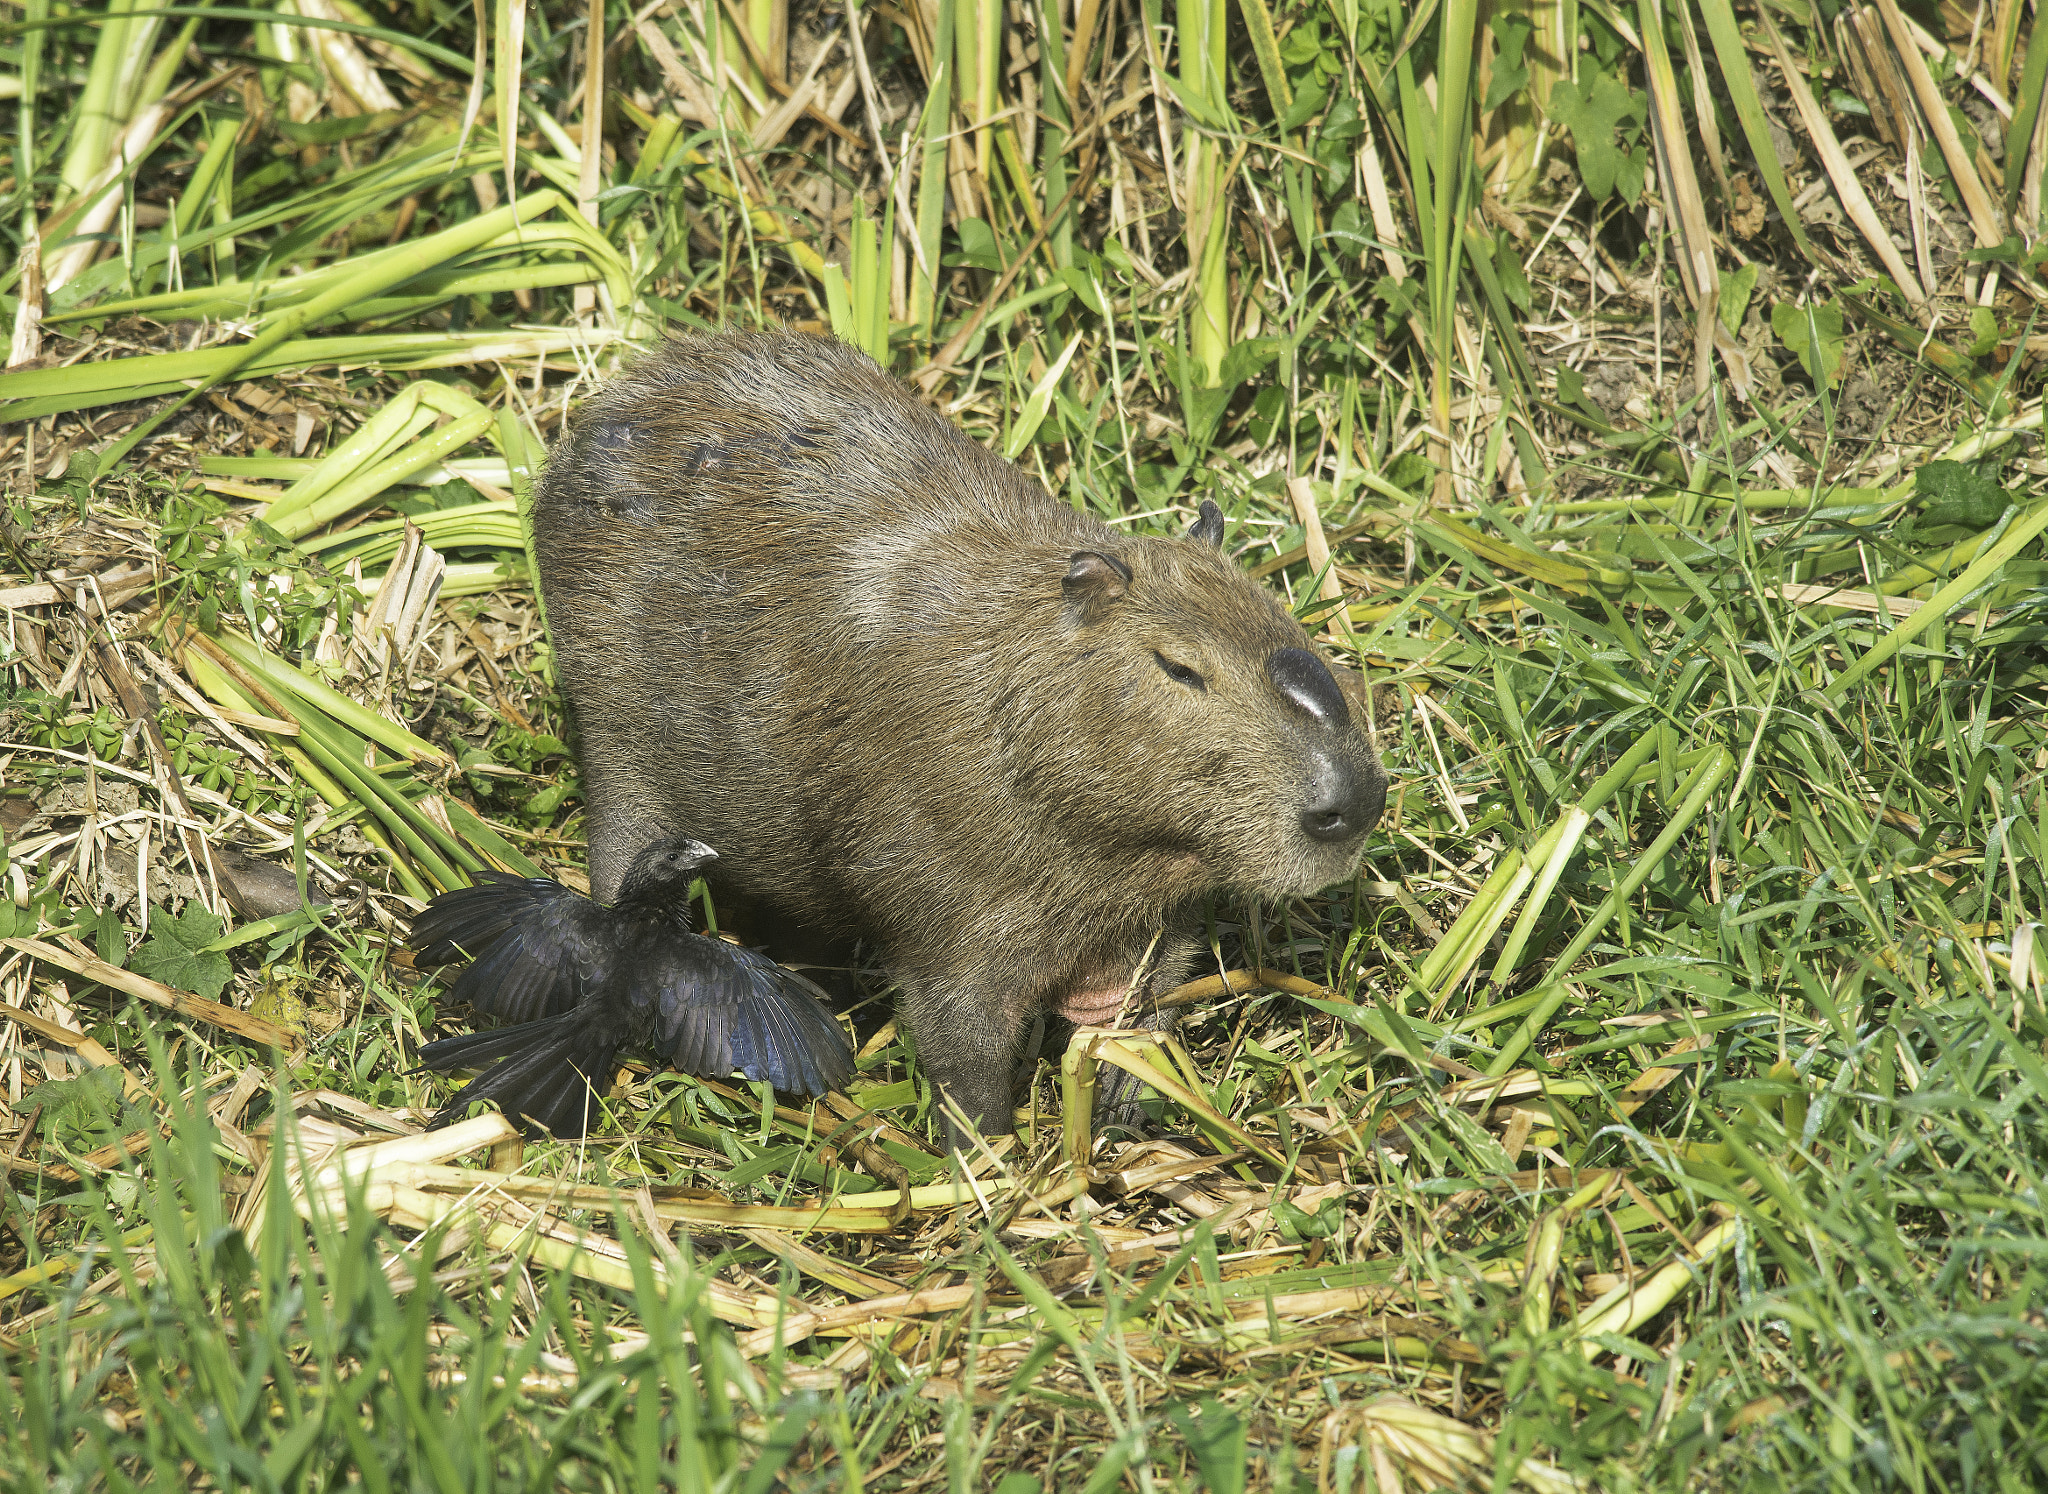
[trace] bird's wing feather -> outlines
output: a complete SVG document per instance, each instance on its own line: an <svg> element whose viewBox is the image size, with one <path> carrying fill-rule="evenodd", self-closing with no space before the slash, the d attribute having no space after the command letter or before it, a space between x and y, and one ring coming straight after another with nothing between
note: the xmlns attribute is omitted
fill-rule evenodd
<svg viewBox="0 0 2048 1494"><path fill-rule="evenodd" d="M815 1095L843 1084L852 1073L852 1055L843 1032L825 1009L815 986L755 952L719 940L678 933L666 940L659 956L622 977L632 982L630 998L647 1030L647 1040L680 1071L723 1075L736 1069L752 1079L765 1079L781 1089Z"/></svg>
<svg viewBox="0 0 2048 1494"><path fill-rule="evenodd" d="M813 993L809 983L775 966L773 979L763 981L764 989L740 1008L732 1040L735 1066L751 1078L768 1080L778 1088L814 1095L843 1087L852 1072L852 1055L844 1033Z"/></svg>
<svg viewBox="0 0 2048 1494"><path fill-rule="evenodd" d="M440 894L414 920L411 939L422 965L440 964L468 956L473 963L449 984L449 997L510 1021L523 1023L573 1010L586 990L602 982L617 958L614 914L556 882L485 872L477 885Z"/></svg>
<svg viewBox="0 0 2048 1494"><path fill-rule="evenodd" d="M711 1076L731 1075L735 1067L730 1038L733 1010L729 1003L703 997L703 992L691 992L666 983L659 987L659 1000L654 1013L656 1026L651 1045L680 1071Z"/></svg>
<svg viewBox="0 0 2048 1494"><path fill-rule="evenodd" d="M436 896L413 918L407 942L416 952L416 962L423 966L442 965L479 956L561 888L561 884L547 879L528 879L493 870L480 871L475 885L453 889Z"/></svg>

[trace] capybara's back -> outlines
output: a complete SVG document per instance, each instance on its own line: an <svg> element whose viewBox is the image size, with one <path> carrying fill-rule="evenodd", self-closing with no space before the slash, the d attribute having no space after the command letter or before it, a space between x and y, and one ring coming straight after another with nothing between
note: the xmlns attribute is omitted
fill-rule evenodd
<svg viewBox="0 0 2048 1494"><path fill-rule="evenodd" d="M1272 896L1308 893L1350 874L1383 804L1385 778L1350 700L1286 610L1221 557L1222 517L1211 505L1185 540L1134 539L1073 511L914 399L863 355L827 339L774 334L673 340L614 380L585 406L547 463L533 521L559 675L580 730L594 893L607 900L637 850L663 834L688 833L718 850L711 881L722 912L786 958L836 964L855 937L869 939L900 986L923 1064L950 1101L987 1133L1010 1130L1010 1069L1023 1030L1039 1010L1107 1022L1157 940L1159 982L1184 971L1202 897L1225 887Z"/></svg>

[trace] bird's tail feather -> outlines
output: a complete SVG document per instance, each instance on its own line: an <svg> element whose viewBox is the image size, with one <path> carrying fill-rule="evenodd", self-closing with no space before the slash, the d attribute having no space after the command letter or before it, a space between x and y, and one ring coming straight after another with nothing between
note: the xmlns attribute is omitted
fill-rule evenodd
<svg viewBox="0 0 2048 1494"><path fill-rule="evenodd" d="M507 1117L528 1127L537 1125L561 1136L583 1136L598 1099L593 1086L608 1079L620 1044L616 1035L591 1025L584 1013L572 1011L557 1017L439 1040L420 1049L418 1056L423 1067L436 1070L492 1065L469 1082L430 1122L436 1128L463 1118L471 1101L494 1100Z"/></svg>

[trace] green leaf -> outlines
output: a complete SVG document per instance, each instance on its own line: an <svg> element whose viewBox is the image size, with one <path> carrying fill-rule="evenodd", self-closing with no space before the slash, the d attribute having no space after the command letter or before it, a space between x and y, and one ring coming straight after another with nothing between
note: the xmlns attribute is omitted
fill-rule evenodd
<svg viewBox="0 0 2048 1494"><path fill-rule="evenodd" d="M1494 63L1488 89L1482 104L1482 112L1489 113L1527 86L1531 72L1524 62L1524 49L1534 29L1533 21L1523 13L1507 12L1497 14L1488 22L1499 43L1499 53Z"/></svg>
<svg viewBox="0 0 2048 1494"><path fill-rule="evenodd" d="M1418 497L1435 477L1436 467L1425 457L1413 451L1401 453L1388 467L1386 473L1388 481L1401 490Z"/></svg>
<svg viewBox="0 0 2048 1494"><path fill-rule="evenodd" d="M1093 276L1086 270L1078 266L1062 267L1057 273L1060 278L1084 305L1097 316L1106 317L1110 315L1109 309Z"/></svg>
<svg viewBox="0 0 2048 1494"><path fill-rule="evenodd" d="M1321 78L1312 77L1297 95L1292 104L1277 124L1282 133L1290 133L1306 124L1322 110L1327 98L1327 87Z"/></svg>
<svg viewBox="0 0 2048 1494"><path fill-rule="evenodd" d="M1383 332L1391 338L1408 318L1420 296L1423 284L1419 278L1414 277L1398 282L1384 275L1374 284L1373 296L1384 303L1385 309L1380 319Z"/></svg>
<svg viewBox="0 0 2048 1494"><path fill-rule="evenodd" d="M1313 64L1322 55L1323 47L1318 20L1312 14L1299 21L1288 33L1279 48L1281 60L1290 67L1300 68Z"/></svg>
<svg viewBox="0 0 2048 1494"><path fill-rule="evenodd" d="M122 1103L120 1074L113 1068L91 1068L74 1078L46 1081L27 1090L22 1099L13 1103L12 1108L19 1115L38 1111L44 1125L63 1119L73 1120L82 1125L109 1125L118 1114Z"/></svg>
<svg viewBox="0 0 2048 1494"><path fill-rule="evenodd" d="M564 801L580 792L580 783L574 774L563 773L552 783L535 793L521 807L521 814L530 820L545 821L552 817Z"/></svg>
<svg viewBox="0 0 2048 1494"><path fill-rule="evenodd" d="M1816 383L1837 381L1842 368L1845 333L1843 316L1840 306L1832 301L1805 307L1781 301L1772 308L1772 326L1779 338L1797 357L1802 367Z"/></svg>
<svg viewBox="0 0 2048 1494"><path fill-rule="evenodd" d="M1556 371L1559 402L1573 406L1585 413L1601 425L1605 425L1606 415L1585 395L1583 373L1566 365L1560 365Z"/></svg>
<svg viewBox="0 0 2048 1494"><path fill-rule="evenodd" d="M1203 1488L1213 1494L1241 1494L1247 1485L1248 1428L1245 1421L1214 1398L1207 1398L1196 1407L1181 1405L1168 1413L1196 1464Z"/></svg>
<svg viewBox="0 0 2048 1494"><path fill-rule="evenodd" d="M1590 195L1597 201L1604 200L1617 189L1631 206L1639 199L1643 187L1646 152L1638 148L1647 116L1647 96L1631 90L1614 75L1595 72L1588 78L1562 81L1553 89L1549 114L1571 132L1582 178Z"/></svg>
<svg viewBox="0 0 2048 1494"><path fill-rule="evenodd" d="M1363 131L1363 124L1356 105L1349 95L1341 94L1327 108L1321 127L1315 132L1312 148L1322 172L1325 192L1334 195L1343 182L1350 180L1354 155L1351 144Z"/></svg>
<svg viewBox="0 0 2048 1494"><path fill-rule="evenodd" d="M264 1471L279 1484L286 1483L318 1441L326 1426L322 1417L306 1416L299 1424L280 1433L264 1458Z"/></svg>
<svg viewBox="0 0 2048 1494"><path fill-rule="evenodd" d="M1527 278L1521 258L1508 234L1504 231L1495 236L1493 257L1502 292L1510 303L1523 312L1528 312L1533 304L1533 290Z"/></svg>
<svg viewBox="0 0 2048 1494"><path fill-rule="evenodd" d="M1719 306L1722 323L1731 334L1739 334L1742 321L1758 277L1758 266L1753 262L1734 271L1721 273L1720 281L1721 294Z"/></svg>
<svg viewBox="0 0 2048 1494"><path fill-rule="evenodd" d="M95 938L95 952L103 962L119 967L126 963L128 952L125 935L119 915L114 909L109 908L101 911L98 917Z"/></svg>
<svg viewBox="0 0 2048 1494"><path fill-rule="evenodd" d="M1332 1198L1325 1201L1314 1214L1284 1200L1275 1200L1271 1206L1275 1218L1279 1223L1283 1235L1297 1241L1334 1238L1341 1228L1343 1215L1342 1199Z"/></svg>
<svg viewBox="0 0 2048 1494"><path fill-rule="evenodd" d="M1446 1106L1439 1115L1445 1129L1460 1144L1474 1163L1497 1176L1507 1177L1515 1171L1514 1162L1500 1142L1463 1111Z"/></svg>
<svg viewBox="0 0 2048 1494"><path fill-rule="evenodd" d="M1999 340L1999 329L1996 317L1990 308L1979 305L1972 308L1969 314L1969 325L1973 339L1969 351L1971 357L1982 357L1993 351Z"/></svg>
<svg viewBox="0 0 2048 1494"><path fill-rule="evenodd" d="M2006 491L1965 464L1947 459L1925 463L1916 473L1915 490L1926 503L1919 517L1919 526L1960 525L1973 530L1987 529L1996 522L2011 500Z"/></svg>
<svg viewBox="0 0 2048 1494"><path fill-rule="evenodd" d="M1221 367L1222 387L1233 389L1250 379L1278 359L1285 350L1285 340L1277 337L1260 337L1236 342L1225 355Z"/></svg>
<svg viewBox="0 0 2048 1494"><path fill-rule="evenodd" d="M151 918L151 936L131 955L130 967L169 986L196 994L210 1001L217 1000L231 975L233 966L224 954L205 952L205 947L221 937L223 922L195 900L188 902L178 918L161 912Z"/></svg>
<svg viewBox="0 0 2048 1494"><path fill-rule="evenodd" d="M994 232L986 222L977 218L969 218L961 221L957 226L960 248L959 254L946 256L943 262L948 265L960 265L1000 273L1004 268Z"/></svg>

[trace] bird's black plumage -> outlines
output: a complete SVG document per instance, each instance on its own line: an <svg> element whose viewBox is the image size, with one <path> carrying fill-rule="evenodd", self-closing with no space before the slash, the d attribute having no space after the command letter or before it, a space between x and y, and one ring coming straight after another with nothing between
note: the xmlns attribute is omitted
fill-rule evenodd
<svg viewBox="0 0 2048 1494"><path fill-rule="evenodd" d="M583 1135L594 1100L592 1085L604 1082L621 1047L649 1047L679 1071L706 1074L741 1073L791 1091L817 1095L843 1084L853 1071L850 1047L810 981L743 947L692 933L688 919L690 881L716 853L685 836L656 841L635 858L609 908L552 881L486 871L476 885L438 895L414 920L409 941L423 967L471 960L449 987L449 996L516 1025L436 1041L420 1049L421 1064L435 1071L491 1064L434 1117L435 1126L459 1119L474 1100L493 1099L507 1115L564 1135Z"/></svg>

